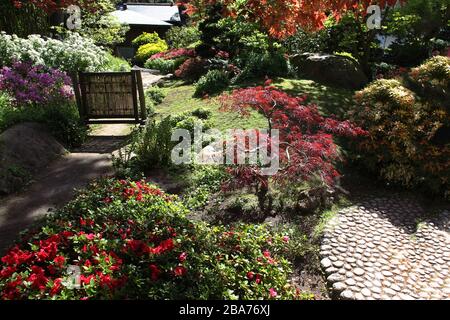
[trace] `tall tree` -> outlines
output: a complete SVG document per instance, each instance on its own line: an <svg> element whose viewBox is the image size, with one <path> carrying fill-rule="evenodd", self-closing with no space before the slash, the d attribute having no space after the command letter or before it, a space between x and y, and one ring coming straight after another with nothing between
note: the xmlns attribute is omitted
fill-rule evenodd
<svg viewBox="0 0 450 320"><path fill-rule="evenodd" d="M351 10L359 14L365 14L367 9L370 5L378 5L382 8L389 6L393 6L399 1L401 4L407 0L301 0L187 0L182 3L187 7L187 13L201 18L206 16L210 6L220 4L222 7L222 15L239 18L258 23L262 29L275 38L283 38L294 34L299 26L305 29L316 30L322 28L324 22L328 17L333 16L338 19L344 13Z"/></svg>

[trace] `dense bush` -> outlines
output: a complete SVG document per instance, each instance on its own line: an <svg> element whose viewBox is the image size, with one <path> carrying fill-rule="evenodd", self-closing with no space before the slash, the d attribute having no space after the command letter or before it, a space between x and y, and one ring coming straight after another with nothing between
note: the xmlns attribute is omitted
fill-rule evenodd
<svg viewBox="0 0 450 320"><path fill-rule="evenodd" d="M150 59L144 64L145 68L157 70L161 72L163 74L174 73L186 60L186 58L182 57L179 58L170 60L162 59L163 58Z"/></svg>
<svg viewBox="0 0 450 320"><path fill-rule="evenodd" d="M88 129L79 117L78 109L75 103L67 102L54 105L52 104L45 107L35 105L24 108L18 108L12 105L11 102L7 102L9 98L4 98L4 96L0 95L0 107L0 133L17 124L25 122L36 122L44 124L49 130L51 134L68 148L77 147L83 143L87 137L88 133Z"/></svg>
<svg viewBox="0 0 450 320"><path fill-rule="evenodd" d="M109 53L107 53L106 56L106 61L104 65L103 67L102 65L102 71L115 72L127 72L131 71L131 67L129 62L120 57L116 57Z"/></svg>
<svg viewBox="0 0 450 320"><path fill-rule="evenodd" d="M167 42L171 48L187 48L192 46L198 43L200 39L200 31L195 27L175 27L170 28L167 32L165 36Z"/></svg>
<svg viewBox="0 0 450 320"><path fill-rule="evenodd" d="M161 104L166 96L164 92L161 88L153 86L152 86L145 90L145 92L146 98L150 99L153 103L157 104Z"/></svg>
<svg viewBox="0 0 450 320"><path fill-rule="evenodd" d="M168 47L164 40L160 40L159 42L153 43L143 44L145 45L140 46L136 53L135 58L138 62L143 63L148 60L151 56L157 53L165 51L169 48Z"/></svg>
<svg viewBox="0 0 450 320"><path fill-rule="evenodd" d="M0 71L0 90L7 92L14 98L14 102L16 106L25 107L26 105L37 104L44 106L48 104L53 104L70 100L73 96L73 92L71 86L71 80L65 73L56 69L48 68L42 65L33 65L29 62L14 62L11 67L3 67Z"/></svg>
<svg viewBox="0 0 450 320"><path fill-rule="evenodd" d="M196 84L195 96L199 96L208 95L220 93L222 91L229 85L230 81L227 74L220 70L210 70L206 75L202 76Z"/></svg>
<svg viewBox="0 0 450 320"><path fill-rule="evenodd" d="M62 40L52 39L45 39L38 35L31 35L27 38L20 38L14 35L10 36L2 32L0 35L0 66L9 66L15 61L30 61L38 65L44 65L50 68L55 68L69 73L81 71L99 71L106 62L106 57L105 53L100 47L96 46L91 39L82 37L76 33L68 33L66 37Z"/></svg>
<svg viewBox="0 0 450 320"><path fill-rule="evenodd" d="M413 84L418 93L430 100L440 99L449 109L450 105L450 57L436 56L426 61L420 66L416 68L413 68L409 75L410 83Z"/></svg>
<svg viewBox="0 0 450 320"><path fill-rule="evenodd" d="M43 227L27 233L21 243L11 249L1 258L0 271L0 299L220 299L291 299L299 296L288 282L288 276L291 271L289 262L283 257L290 239L287 235L273 233L264 226L240 225L231 228L219 227L212 228L204 224L191 222L185 217L187 210L177 199L144 182L106 180L93 184L73 202L47 219ZM81 273L74 277L79 280L79 288L73 289L74 278L69 271L70 265Z"/></svg>
<svg viewBox="0 0 450 320"><path fill-rule="evenodd" d="M449 125L449 115L443 107L430 102L426 98L420 99L410 90L405 87L397 80L383 80L375 81L363 90L357 93L355 97L357 105L352 113L352 119L369 131L370 136L359 145L363 164L373 171L377 172L388 181L409 187L416 186L424 186L429 191L436 192L449 190L450 174L450 164L448 160L450 156L450 143L443 145L435 145L431 142L437 131L446 124ZM421 67L414 72L415 79L421 79L426 73L426 68ZM431 81L426 85L432 85Z"/></svg>
<svg viewBox="0 0 450 320"><path fill-rule="evenodd" d="M159 36L156 32L150 33L144 32L133 40L132 43L134 47L138 48L146 44L155 43L159 42L161 40Z"/></svg>
<svg viewBox="0 0 450 320"><path fill-rule="evenodd" d="M236 64L242 71L239 75L237 81L243 81L249 79L259 78L267 76L270 77L280 77L288 75L290 69L288 61L284 54L280 52L275 52L271 53L267 52L261 53L256 52L252 52L247 55L243 55L236 59Z"/></svg>
<svg viewBox="0 0 450 320"><path fill-rule="evenodd" d="M182 79L190 81L194 81L199 79L205 72L206 68L206 61L200 58L188 58L175 72L175 76Z"/></svg>

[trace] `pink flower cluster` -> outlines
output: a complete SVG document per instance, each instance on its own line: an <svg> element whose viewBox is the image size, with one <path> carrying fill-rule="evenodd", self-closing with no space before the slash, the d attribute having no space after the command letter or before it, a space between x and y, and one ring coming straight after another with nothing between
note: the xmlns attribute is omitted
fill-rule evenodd
<svg viewBox="0 0 450 320"><path fill-rule="evenodd" d="M16 104L22 106L32 104L39 104L44 105L60 101L68 100L73 98L73 93L71 85L71 79L63 72L56 69L48 68L42 65L33 65L29 62L14 62L11 67L3 67L0 71L0 90L8 92L14 99Z"/></svg>
<svg viewBox="0 0 450 320"><path fill-rule="evenodd" d="M196 53L194 49L191 49L182 48L178 49L173 49L168 51L155 54L150 57L150 60L161 59L168 60L175 59L181 57L195 57Z"/></svg>

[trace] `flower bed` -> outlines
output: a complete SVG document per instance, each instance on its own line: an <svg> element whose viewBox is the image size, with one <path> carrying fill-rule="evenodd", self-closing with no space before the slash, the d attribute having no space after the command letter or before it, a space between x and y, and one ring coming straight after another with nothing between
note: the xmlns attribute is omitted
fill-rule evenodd
<svg viewBox="0 0 450 320"><path fill-rule="evenodd" d="M211 227L202 223L194 223L185 218L187 211L177 198L166 194L159 189L143 182L105 180L93 184L74 201L48 219L41 229L30 232L0 260L0 299L238 299L259 299L282 298L291 299L300 295L287 282L291 264L283 257L289 238L285 235L272 234L265 226L238 225L233 228ZM80 289L72 289L69 285L68 270L69 266L80 269Z"/></svg>

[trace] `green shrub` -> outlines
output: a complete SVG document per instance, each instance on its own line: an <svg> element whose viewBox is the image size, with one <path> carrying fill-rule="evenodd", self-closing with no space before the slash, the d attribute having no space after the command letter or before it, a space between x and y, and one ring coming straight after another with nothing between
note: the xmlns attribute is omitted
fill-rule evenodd
<svg viewBox="0 0 450 320"><path fill-rule="evenodd" d="M137 37L132 41L132 45L137 48L138 48L144 45L152 43L157 43L162 40L156 32L150 33L145 32L143 33Z"/></svg>
<svg viewBox="0 0 450 320"><path fill-rule="evenodd" d="M148 98L156 104L161 104L166 96L164 92L161 88L154 86L152 86L145 90L145 94L147 98Z"/></svg>
<svg viewBox="0 0 450 320"><path fill-rule="evenodd" d="M159 40L158 42L145 44L139 47L135 56L135 58L138 62L143 63L149 59L152 55L168 50L168 46L164 40Z"/></svg>
<svg viewBox="0 0 450 320"><path fill-rule="evenodd" d="M272 232L265 226L239 224L231 227L211 227L205 223L192 222L185 217L188 211L177 198L166 194L154 186L141 182L103 180L93 184L76 199L44 221L43 226L27 234L22 241L1 259L0 299L55 299L59 300L96 299L291 299L300 297L287 280L292 268L284 256L290 239L284 234ZM76 290L68 286L71 265L79 267L81 287Z"/></svg>
<svg viewBox="0 0 450 320"><path fill-rule="evenodd" d="M352 120L370 132L369 137L361 142L358 146L362 163L388 181L408 187L421 186L434 193L449 190L450 174L450 164L448 160L450 156L450 142L443 145L434 145L433 139L439 129L449 124L449 115L443 107L435 104L426 99L419 99L415 93L405 87L398 80L377 80L361 91L356 94L355 98L357 103L355 108L351 113Z"/></svg>
<svg viewBox="0 0 450 320"><path fill-rule="evenodd" d="M164 74L173 73L185 62L187 58L185 57L180 57L180 58L168 60L164 59L150 59L144 64L145 68L157 70Z"/></svg>
<svg viewBox="0 0 450 320"><path fill-rule="evenodd" d="M68 103L60 105L51 105L44 108L40 106L32 106L25 108L16 108L7 104L2 105L1 101L6 98L0 98L0 133L17 124L25 122L36 122L41 123L47 126L52 135L67 147L70 148L80 146L85 140L88 134L88 130L81 120L76 106L72 103Z"/></svg>
<svg viewBox="0 0 450 320"><path fill-rule="evenodd" d="M409 75L410 82L420 95L426 96L427 99L434 100L437 98L441 100L448 105L450 100L450 58L443 56L437 56L428 60L418 67L413 69L412 70Z"/></svg>
<svg viewBox="0 0 450 320"><path fill-rule="evenodd" d="M208 120L212 115L212 112L213 111L202 108L198 108L193 111L190 113L194 116L200 119L204 120Z"/></svg>
<svg viewBox="0 0 450 320"><path fill-rule="evenodd" d="M102 69L104 70L102 71L115 72L127 72L131 71L131 66L129 62L122 58L113 56L112 54L108 53L107 52L106 58L107 60L105 64Z"/></svg>
<svg viewBox="0 0 450 320"><path fill-rule="evenodd" d="M171 48L187 48L194 45L200 41L200 31L195 27L179 27L175 26L175 27L170 28L167 32L165 36L167 42Z"/></svg>
<svg viewBox="0 0 450 320"><path fill-rule="evenodd" d="M198 96L202 96L206 94L210 95L211 94L215 94L219 93L224 90L228 86L230 82L226 73L222 71L218 70L210 70L206 75L202 76L196 84L196 88L195 95Z"/></svg>
<svg viewBox="0 0 450 320"><path fill-rule="evenodd" d="M249 54L239 57L237 61L238 66L242 69L242 73L238 77L237 81L243 81L249 79L259 78L267 76L270 77L280 77L288 75L290 69L289 64L286 58L283 53L279 52L271 53L267 52L263 53L253 52Z"/></svg>

